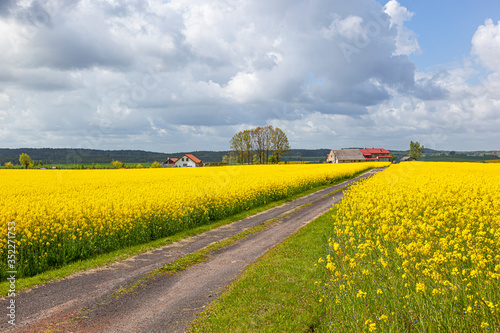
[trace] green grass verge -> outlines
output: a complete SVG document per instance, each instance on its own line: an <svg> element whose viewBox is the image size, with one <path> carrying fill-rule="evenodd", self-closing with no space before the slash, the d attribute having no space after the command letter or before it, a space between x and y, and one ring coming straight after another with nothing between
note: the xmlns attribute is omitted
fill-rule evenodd
<svg viewBox="0 0 500 333"><path fill-rule="evenodd" d="M103 254L84 260L72 263L60 268L51 270L31 277L16 279L16 292L22 291L38 285L59 280L75 273L108 265L113 263L150 250L161 247L170 243L178 241L236 221L280 205L315 192L333 185L346 181L348 179L342 179L334 183L318 186L287 198L242 212L222 220L217 221L211 224L198 227L180 232L167 238L163 238L147 243L117 250L109 253ZM9 281L2 281L0 284L0 297L6 296L9 292ZM353 178L369 170L368 169L353 175Z"/></svg>
<svg viewBox="0 0 500 333"><path fill-rule="evenodd" d="M327 237L331 233L332 219L332 210L307 225L295 234L273 248L256 262L248 267L236 281L194 321L187 332L314 332L319 319L323 313L323 305L318 301L321 297L320 286L315 282L324 279L324 268L313 264L325 254L325 246L328 242Z"/></svg>

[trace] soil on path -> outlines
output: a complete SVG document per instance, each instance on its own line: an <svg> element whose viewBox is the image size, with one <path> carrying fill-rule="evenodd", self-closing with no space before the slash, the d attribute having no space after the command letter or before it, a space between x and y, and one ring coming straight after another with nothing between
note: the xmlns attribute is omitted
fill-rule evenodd
<svg viewBox="0 0 500 333"><path fill-rule="evenodd" d="M183 332L187 326L204 307L219 296L226 286L236 278L248 264L253 262L271 248L317 217L328 211L334 203L340 201L343 196L343 192L331 193L349 185L354 182L372 175L381 170L375 169L353 179L330 187L236 222L130 258L105 267L76 274L62 280L40 286L16 295L16 326L13 327L5 320L0 323L0 331L37 332ZM188 254L204 248L210 244L237 234L254 226L276 218L280 219L270 227L213 253L211 259L174 275L161 275L144 283L133 292L119 295L113 294L120 288L130 285L153 270ZM9 300L4 298L0 300L0 308L6 309Z"/></svg>

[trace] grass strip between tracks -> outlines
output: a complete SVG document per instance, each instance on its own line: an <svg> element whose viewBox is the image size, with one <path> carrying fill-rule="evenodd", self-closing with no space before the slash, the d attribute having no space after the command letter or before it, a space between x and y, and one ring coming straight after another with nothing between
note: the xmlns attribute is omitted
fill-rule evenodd
<svg viewBox="0 0 500 333"><path fill-rule="evenodd" d="M325 274L324 269L315 265L318 258L324 255L332 225L332 210L318 218L301 229L295 234L273 248L257 261L249 266L240 277L191 324L187 332L313 332L319 319L323 313L323 307L319 300L321 298L320 287L317 283Z"/></svg>
<svg viewBox="0 0 500 333"><path fill-rule="evenodd" d="M57 269L51 270L35 276L26 278L21 278L16 280L16 292L24 291L35 286L59 280L76 273L108 265L128 258L181 240L234 222L294 200L331 186L335 185L356 177L368 171L368 169L352 175L352 177L341 179L333 183L312 188L296 195L239 213L225 219L214 222L214 223L183 231L174 235L147 243L117 250L109 253L99 255L95 257L73 263ZM10 286L9 281L0 282L0 297L6 296L9 292Z"/></svg>
<svg viewBox="0 0 500 333"><path fill-rule="evenodd" d="M243 231L238 234L214 243L202 249L189 254L152 271L130 285L125 287L119 288L114 294L114 296L135 292L138 288L149 280L165 274L173 275L188 268L210 259L215 251L222 249L235 243L249 235L257 233L269 227L280 220L283 216L278 218L267 221Z"/></svg>

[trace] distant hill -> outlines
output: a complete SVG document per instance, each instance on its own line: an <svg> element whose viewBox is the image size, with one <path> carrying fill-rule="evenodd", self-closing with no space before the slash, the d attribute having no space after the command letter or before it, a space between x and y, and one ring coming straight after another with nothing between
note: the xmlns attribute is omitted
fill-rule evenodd
<svg viewBox="0 0 500 333"><path fill-rule="evenodd" d="M14 149L0 148L0 164L2 165L7 162L12 162L19 165L19 155L25 153L29 155L33 161L41 161L45 164L70 164L93 163L109 163L114 160L118 160L125 163L148 163L156 161L162 162L169 157L180 157L185 153L191 153L205 162L221 162L224 155L228 154L230 151L200 151L169 153L163 153L138 150L105 150L83 149L61 148L18 148ZM313 150L305 149L294 149L281 159L284 161L298 161L302 160L306 161L325 160L330 149L317 149Z"/></svg>
<svg viewBox="0 0 500 333"><path fill-rule="evenodd" d="M45 164L65 164L98 163L109 163L114 160L118 160L125 163L132 163L162 161L167 158L167 154L143 151L139 150L104 150L82 149L58 148L22 148L18 149L0 149L0 164L11 161L15 164L19 164L19 156L22 152L28 154L32 160L41 161Z"/></svg>
<svg viewBox="0 0 500 333"><path fill-rule="evenodd" d="M105 150L83 149L59 148L18 148L14 149L0 148L0 164L2 165L7 162L12 162L19 165L19 155L26 152L34 161L41 161L45 164L70 164L93 163L109 163L114 160L118 160L125 163L150 163L155 161L162 162L169 157L179 157L186 153L190 153L201 159L204 162L221 162L224 155L228 154L230 151L200 151L169 153L163 153L138 150ZM499 159L499 155L493 155L494 152L488 151L455 152L451 151L439 151L425 148L424 156L420 160L427 161L481 161L486 160ZM321 162L325 161L330 149L322 148L324 149L293 149L287 154L280 159L283 161L317 161ZM398 161L401 157L409 155L409 151L390 150Z"/></svg>

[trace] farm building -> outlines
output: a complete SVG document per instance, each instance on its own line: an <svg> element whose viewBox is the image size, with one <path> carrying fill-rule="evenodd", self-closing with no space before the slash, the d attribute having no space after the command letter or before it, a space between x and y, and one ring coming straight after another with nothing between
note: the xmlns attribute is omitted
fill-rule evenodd
<svg viewBox="0 0 500 333"><path fill-rule="evenodd" d="M367 161L390 161L391 159L390 151L387 150L382 148L372 148L370 149L360 149L361 152Z"/></svg>
<svg viewBox="0 0 500 333"><path fill-rule="evenodd" d="M349 163L364 162L367 161L359 149L337 149L339 150L332 149L327 157L327 163Z"/></svg>
<svg viewBox="0 0 500 333"><path fill-rule="evenodd" d="M175 162L179 159L177 158L169 158L164 162L162 163L162 167L173 167L175 166Z"/></svg>
<svg viewBox="0 0 500 333"><path fill-rule="evenodd" d="M369 149L332 149L327 156L327 163L353 163L371 161L390 161L391 159L390 151L382 148L373 148Z"/></svg>
<svg viewBox="0 0 500 333"><path fill-rule="evenodd" d="M183 156L178 159L175 163L175 166L180 167L201 167L202 165L202 161L193 155L191 154L184 154Z"/></svg>

